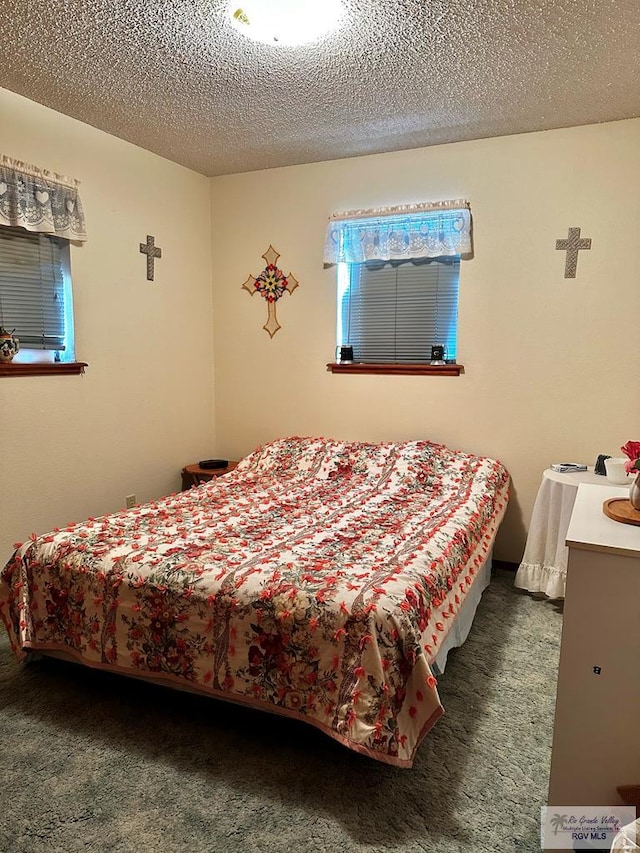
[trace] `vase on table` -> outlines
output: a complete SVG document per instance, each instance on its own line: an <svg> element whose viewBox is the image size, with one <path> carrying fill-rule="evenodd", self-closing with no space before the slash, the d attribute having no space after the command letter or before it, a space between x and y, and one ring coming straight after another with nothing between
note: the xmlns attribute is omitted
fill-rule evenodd
<svg viewBox="0 0 640 853"><path fill-rule="evenodd" d="M640 471L636 476L631 485L629 499L631 504L633 508L640 511Z"/></svg>

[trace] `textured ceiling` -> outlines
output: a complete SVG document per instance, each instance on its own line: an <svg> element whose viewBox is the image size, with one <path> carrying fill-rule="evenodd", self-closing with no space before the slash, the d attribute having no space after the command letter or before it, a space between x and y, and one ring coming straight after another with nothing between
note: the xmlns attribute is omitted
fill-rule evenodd
<svg viewBox="0 0 640 853"><path fill-rule="evenodd" d="M243 38L227 21L224 0L0 0L0 85L209 176L464 140L640 116L640 0L348 0L341 29L304 49L265 46Z"/></svg>

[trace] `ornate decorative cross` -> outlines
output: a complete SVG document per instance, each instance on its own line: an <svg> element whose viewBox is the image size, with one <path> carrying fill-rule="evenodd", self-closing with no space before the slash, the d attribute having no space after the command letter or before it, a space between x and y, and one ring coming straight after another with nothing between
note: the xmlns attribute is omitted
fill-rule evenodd
<svg viewBox="0 0 640 853"><path fill-rule="evenodd" d="M268 316L267 321L263 327L272 338L281 327L277 320L276 311L276 302L287 292L291 294L298 286L298 282L290 273L287 277L276 265L280 254L270 245L268 249L262 256L267 264L265 268L256 279L251 274L241 287L247 291L252 296L257 292L268 301Z"/></svg>
<svg viewBox="0 0 640 853"><path fill-rule="evenodd" d="M161 258L162 254L162 250L155 246L155 239L152 235L147 235L147 244L140 243L140 253L143 253L147 255L147 281L154 281L154 264L155 258Z"/></svg>
<svg viewBox="0 0 640 853"><path fill-rule="evenodd" d="M581 228L570 227L568 230L568 239L556 239L556 250L562 250L567 251L564 278L575 278L577 269L578 251L582 249L591 249L591 238L580 238Z"/></svg>

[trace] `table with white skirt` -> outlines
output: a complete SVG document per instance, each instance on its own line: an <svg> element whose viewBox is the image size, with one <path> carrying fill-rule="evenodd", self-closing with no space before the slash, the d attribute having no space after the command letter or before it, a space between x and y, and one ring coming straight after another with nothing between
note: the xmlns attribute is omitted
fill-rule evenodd
<svg viewBox="0 0 640 853"><path fill-rule="evenodd" d="M592 467L583 472L559 473L549 469L543 471L543 478L535 502L523 559L516 574L515 586L533 592L543 593L551 599L564 598L568 555L568 549L565 544L566 535L579 484L586 483L611 487L611 483L603 475L596 475Z"/></svg>

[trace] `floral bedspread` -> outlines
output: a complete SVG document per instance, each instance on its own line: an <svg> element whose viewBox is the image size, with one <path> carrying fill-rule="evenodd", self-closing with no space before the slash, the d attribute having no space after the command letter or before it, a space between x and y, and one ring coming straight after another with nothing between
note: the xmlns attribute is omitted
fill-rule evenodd
<svg viewBox="0 0 640 853"><path fill-rule="evenodd" d="M177 683L215 695L299 718L317 726L349 747L394 765L410 766L422 737L443 712L430 665L490 548L507 503L508 473L498 461L457 452L424 440L398 444L369 444L291 437L270 443L245 458L232 473L181 494L38 536L17 547L0 579L0 613L18 658L30 649L66 651L86 664Z"/></svg>

